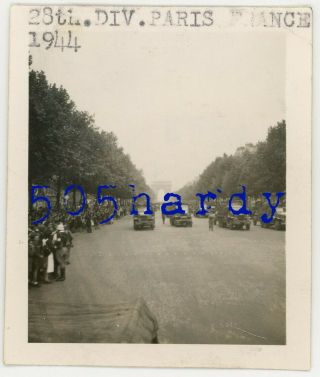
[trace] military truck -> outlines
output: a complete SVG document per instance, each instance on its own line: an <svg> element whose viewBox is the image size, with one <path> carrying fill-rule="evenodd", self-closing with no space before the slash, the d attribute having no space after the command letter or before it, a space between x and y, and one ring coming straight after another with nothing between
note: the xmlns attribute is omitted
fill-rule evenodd
<svg viewBox="0 0 320 377"><path fill-rule="evenodd" d="M247 215L239 214L241 215L235 215L230 211L229 210L228 206L224 204L217 207L215 214L215 217L214 224L218 223L219 227L222 227L232 229L243 229L250 230L251 220L250 222L250 217ZM232 206L234 210L238 210L240 209L242 205L240 204L233 204Z"/></svg>
<svg viewBox="0 0 320 377"><path fill-rule="evenodd" d="M285 207L279 207L276 209L276 213L274 215L273 219L270 223L266 223L260 220L261 226L263 228L272 228L276 230L285 230L286 228L286 211ZM267 213L268 213L268 211L264 212Z"/></svg>
<svg viewBox="0 0 320 377"><path fill-rule="evenodd" d="M187 227L192 227L193 223L191 214L189 212L189 206L183 203L182 208L185 212L185 214L177 214L170 216L170 223L173 227L174 226L180 227L178 226Z"/></svg>
<svg viewBox="0 0 320 377"><path fill-rule="evenodd" d="M145 208L143 207L137 209L138 213L138 214L133 216L133 224L134 230L144 229L147 228L153 230L155 227L155 218L154 214L150 215L146 214L144 214Z"/></svg>
<svg viewBox="0 0 320 377"><path fill-rule="evenodd" d="M271 211L268 205L266 203L265 205L261 205L256 207L255 209L252 218L254 226L255 224L256 226L259 221L262 228L271 228L277 230L285 230L286 228L286 208L284 207L279 207L277 208L272 221L270 223L266 223L261 220L261 216L264 214L271 215Z"/></svg>

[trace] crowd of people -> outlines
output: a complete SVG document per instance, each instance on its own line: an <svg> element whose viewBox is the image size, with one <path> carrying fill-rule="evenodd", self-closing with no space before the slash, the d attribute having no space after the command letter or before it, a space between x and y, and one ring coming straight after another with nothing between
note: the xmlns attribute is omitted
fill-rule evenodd
<svg viewBox="0 0 320 377"><path fill-rule="evenodd" d="M61 210L54 210L42 223L33 224L38 220L45 216L47 209L41 207L31 209L29 216L28 243L28 281L30 287L41 287L42 284L50 284L56 281L64 281L66 278L66 268L71 262L70 260L71 250L73 246L73 234L77 232L84 232L91 233L100 227L100 223L112 216L113 210L109 207L105 207L95 204L91 207L87 206L78 216L73 216L67 213L65 209ZM117 219L124 216L130 211L126 206L120 206L114 218ZM105 224L113 224L113 219Z"/></svg>

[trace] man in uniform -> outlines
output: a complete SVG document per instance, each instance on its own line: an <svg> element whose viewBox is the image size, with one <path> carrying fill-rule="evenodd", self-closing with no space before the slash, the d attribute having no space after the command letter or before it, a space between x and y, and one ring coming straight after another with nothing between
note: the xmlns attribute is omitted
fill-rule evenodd
<svg viewBox="0 0 320 377"><path fill-rule="evenodd" d="M65 261L67 254L68 251L66 246L67 242L67 236L65 233L64 224L60 223L57 228L57 230L53 237L53 240L55 252L55 260L57 264L57 275L56 281L64 281L66 277L66 265Z"/></svg>
<svg viewBox="0 0 320 377"><path fill-rule="evenodd" d="M212 213L210 213L208 218L209 220L209 231L213 231L214 225L214 214Z"/></svg>

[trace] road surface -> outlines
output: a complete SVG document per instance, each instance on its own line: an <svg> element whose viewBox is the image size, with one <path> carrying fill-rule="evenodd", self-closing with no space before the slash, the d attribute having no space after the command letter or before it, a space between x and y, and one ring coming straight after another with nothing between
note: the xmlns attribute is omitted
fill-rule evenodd
<svg viewBox="0 0 320 377"><path fill-rule="evenodd" d="M29 299L62 304L113 304L142 297L158 321L159 327L158 335L160 343L253 344L285 344L285 232L252 226L250 231L226 229L215 227L213 232L208 232L208 220L194 218L193 228L177 228L170 226L168 219L163 226L160 214L157 213L155 230L133 231L133 217L128 216L117 221L113 224L101 226L91 234L78 232L74 236L74 247L71 251L71 265L67 267L67 279L63 282L58 282L29 290Z"/></svg>

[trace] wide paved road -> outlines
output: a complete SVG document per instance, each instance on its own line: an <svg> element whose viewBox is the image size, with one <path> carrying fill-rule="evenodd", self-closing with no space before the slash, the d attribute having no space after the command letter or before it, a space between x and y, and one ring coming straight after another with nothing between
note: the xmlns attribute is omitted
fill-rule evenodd
<svg viewBox="0 0 320 377"><path fill-rule="evenodd" d="M179 228L171 227L168 222L163 226L159 212L157 213L155 230L133 231L132 216L128 216L110 225L102 226L91 234L77 233L74 237L74 247L71 252L71 264L67 269L67 280L29 291L31 299L38 299L50 302L80 304L115 303L142 297L159 322L159 342L166 343L285 344L285 232L270 230L252 226L250 231L229 230L215 227L214 232L208 232L208 219L194 219L193 228Z"/></svg>

